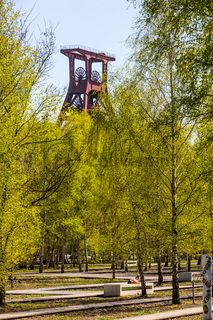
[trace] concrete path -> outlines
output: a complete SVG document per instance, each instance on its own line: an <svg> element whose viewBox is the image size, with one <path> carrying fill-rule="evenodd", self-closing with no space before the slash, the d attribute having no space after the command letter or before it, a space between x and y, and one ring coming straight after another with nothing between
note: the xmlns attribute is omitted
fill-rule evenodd
<svg viewBox="0 0 213 320"><path fill-rule="evenodd" d="M107 279L112 279L112 273L108 271L108 272L101 273L89 271L90 272L67 272L63 273L57 272L46 272L40 273L42 274L35 272L21 273L17 273L16 275L21 278L35 277L39 278L48 277L64 277L79 278L92 279L96 278ZM116 272L116 279L124 280L127 281L136 274L129 272ZM145 273L145 280L148 281L153 282L157 282L158 276L157 278L157 274L150 274L146 275ZM170 275L166 275L168 276L164 276L164 282L171 281L172 279Z"/></svg>
<svg viewBox="0 0 213 320"><path fill-rule="evenodd" d="M51 294L51 296L33 297L25 298L21 298L8 300L5 302L10 303L20 303L50 301L59 300L76 299L92 297L103 297L103 291L82 291L76 292L76 291L72 293L69 291L65 293L60 294L60 292L58 292L53 295L53 294L54 293L46 291L48 292L43 291L45 292L38 292L33 294ZM121 296L129 296L134 295L136 296L141 294L141 289L136 289L138 290L130 290L122 291Z"/></svg>
<svg viewBox="0 0 213 320"><path fill-rule="evenodd" d="M69 286L51 287L42 288L30 289L20 289L10 290L6 291L6 294L13 295L44 295L48 294L49 295L73 295L77 290L81 289L82 291L77 292L77 294L88 292L88 290L93 289L102 289L103 291L104 283L100 284L96 284L80 285ZM124 283L126 282L117 282L117 283L122 285L122 288L125 288L129 290L124 290L124 292L128 292L133 291L140 291L140 284L135 284L135 285ZM154 287L154 292L165 291L171 291L173 287L169 286L165 286L163 287ZM192 285L180 285L180 289L192 289ZM195 288L200 288L203 286L201 285L195 285ZM91 293L97 293L97 291L91 291ZM73 291L68 291L71 290Z"/></svg>
<svg viewBox="0 0 213 320"><path fill-rule="evenodd" d="M51 301L62 300L75 299L93 297L103 297L103 288L104 284L90 284L86 286L84 285L65 286L55 287L50 287L33 289L17 290L11 290L6 292L7 294L14 295L42 295L39 297L34 297L22 298L7 300L7 303L17 303L38 302ZM130 285L123 283L119 283L123 285L123 288L128 287L128 290L122 290L122 296L131 295L140 295L141 291L139 287L141 285ZM166 287L155 287L154 290L155 292L164 291L171 291L172 287L164 286ZM179 289L192 289L192 286L188 285L182 285ZM89 291L89 289L102 289L102 291L98 290ZM196 285L196 289L200 287L200 285ZM198 297L201 295L196 293L196 296ZM82 291L78 291L79 288ZM68 291L72 289L74 291Z"/></svg>
<svg viewBox="0 0 213 320"><path fill-rule="evenodd" d="M103 297L103 292L95 291L97 292L86 292L84 293L82 292L64 295L54 296L35 297L23 298L7 300L6 302L9 303L20 303L35 302L54 301L74 299L77 299L91 297ZM128 291L128 296L131 295L140 295L141 291L139 290L131 290L133 291ZM196 293L195 296L195 298L202 297L202 294ZM122 296L126 296L127 294L127 292L125 290L123 293L122 291ZM193 297L190 295L186 297L189 299Z"/></svg>
<svg viewBox="0 0 213 320"><path fill-rule="evenodd" d="M123 301L115 301L107 302L95 303L84 305L67 306L63 307L47 308L35 310L18 312L15 312L0 314L0 320L13 319L19 319L24 318L41 315L45 315L61 313L66 313L76 311L84 311L88 310L106 308L120 306L126 306L138 304L142 304L162 302L169 302L171 301L171 297L162 297L158 298L135 299L134 299ZM172 317L166 318L148 318L148 315L146 315L146 318L141 318L144 320L164 319L168 319ZM170 312L174 313L176 311L174 310ZM185 297L181 297L186 299L187 297L186 295ZM139 320L140 318L135 319ZM200 313L200 309L199 312L197 313Z"/></svg>
<svg viewBox="0 0 213 320"><path fill-rule="evenodd" d="M7 294L20 295L53 295L59 295L64 296L74 294L76 293L66 290L68 291L57 291L53 290L49 291L39 290L34 289L36 290L30 289L32 290L16 290L15 294L14 292L10 293L10 291L7 291ZM84 290L86 291L79 291L80 294L83 294L89 291ZM98 291L94 291L91 293L95 293ZM103 295L103 290L102 293Z"/></svg>
<svg viewBox="0 0 213 320"><path fill-rule="evenodd" d="M96 292L84 292L86 293L81 292L77 293L62 295L48 296L38 297L22 298L16 299L6 300L7 303L20 303L35 302L54 301L64 300L73 299L77 299L93 297L103 297L103 292L98 291Z"/></svg>
<svg viewBox="0 0 213 320"><path fill-rule="evenodd" d="M154 287L154 292L165 291L170 291L172 290L172 286L165 286L163 287ZM182 289L186 289L188 290L193 289L192 285L180 285L179 288ZM203 288L203 285L202 284L198 284L194 286L195 289L199 288Z"/></svg>
<svg viewBox="0 0 213 320"><path fill-rule="evenodd" d="M70 294L70 292L64 290L75 290L75 291L79 289L83 290L90 289L96 289L103 288L104 284L102 283L103 284L98 284L78 285L69 286L51 287L40 288L30 289L20 289L8 290L7 289L6 294L15 295L37 294L59 294L57 295L64 294Z"/></svg>
<svg viewBox="0 0 213 320"><path fill-rule="evenodd" d="M190 308L182 309L169 311L146 315L140 316L130 317L118 319L116 320L157 320L170 319L182 317L185 317L193 315L198 315L203 313L203 311L202 307L192 307Z"/></svg>

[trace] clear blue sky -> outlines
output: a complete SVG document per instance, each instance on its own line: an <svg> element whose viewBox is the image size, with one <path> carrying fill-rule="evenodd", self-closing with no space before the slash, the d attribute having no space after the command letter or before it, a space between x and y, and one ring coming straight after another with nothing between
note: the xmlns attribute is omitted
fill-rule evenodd
<svg viewBox="0 0 213 320"><path fill-rule="evenodd" d="M56 37L56 52L53 58L53 68L50 73L51 79L49 80L59 87L68 86L68 60L64 55L60 54L60 46L78 44L113 53L116 55L116 62L113 62L113 68L121 67L128 58L131 52L125 43L128 36L134 32L133 27L134 22L137 12L126 0L14 0L17 9L27 13L34 8L28 21L33 20L30 29L33 33L35 37L39 35L39 30L43 30L45 24L51 24L56 27L55 33Z"/></svg>

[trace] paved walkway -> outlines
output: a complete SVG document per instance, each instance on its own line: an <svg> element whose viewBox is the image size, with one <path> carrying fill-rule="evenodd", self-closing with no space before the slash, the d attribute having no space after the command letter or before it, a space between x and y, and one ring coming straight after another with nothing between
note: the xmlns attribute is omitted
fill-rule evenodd
<svg viewBox="0 0 213 320"><path fill-rule="evenodd" d="M21 298L18 299L6 300L7 303L20 303L35 302L54 301L64 300L75 299L79 299L93 297L103 297L103 293L102 291L99 291L95 292L88 292L82 293L84 292L75 293L71 294L69 293L65 295L46 296L40 297Z"/></svg>
<svg viewBox="0 0 213 320"><path fill-rule="evenodd" d="M99 296L103 295L103 291L104 283L100 284L77 285L69 286L51 287L31 289L27 289L17 290L19 289L12 290L8 290L5 294L14 295L49 295L49 296L43 297L30 298L22 299L15 299L12 301L22 302L33 301L45 301L57 299L61 299L66 298L63 296L70 296L68 298L82 298L86 297ZM140 284L129 284L121 282L116 282L122 285L122 288L128 290L123 290L123 295L127 295L136 294L141 292ZM154 292L165 291L169 291L173 290L171 286L165 286L163 287L154 287ZM192 290L192 285L181 285L179 289L185 289ZM195 288L201 288L203 285L195 285ZM90 289L102 289L102 291L94 290L93 291ZM81 291L78 290L81 289ZM55 297L50 297L51 296Z"/></svg>
<svg viewBox="0 0 213 320"><path fill-rule="evenodd" d="M164 312L140 316L130 317L119 319L117 320L156 320L171 319L181 317L185 317L193 315L198 315L203 313L203 311L202 307L190 307L190 308L175 310Z"/></svg>
<svg viewBox="0 0 213 320"><path fill-rule="evenodd" d="M7 300L7 303L18 303L37 302L48 301L59 300L76 299L92 297L103 297L103 291L82 291L76 292L76 291L71 293L70 291L64 292L60 292L44 291L40 292L38 291L33 293L34 294L51 294L51 296L35 297L23 298ZM141 290L139 289L135 289L137 290L128 290L122 291L121 296L129 296L134 295L136 296L141 294ZM26 294L30 294L28 293L26 292Z"/></svg>
<svg viewBox="0 0 213 320"><path fill-rule="evenodd" d="M112 279L112 272L102 272L104 273L99 272L95 272L91 271L87 272L67 272L63 273L57 272L46 272L46 271L42 273L35 272L21 273L17 273L16 275L21 278L35 277L40 278L47 277L67 277L76 278L95 279L99 278L104 279ZM124 280L127 281L132 277L135 275L131 272L116 272L116 279ZM151 273L149 274L145 274L145 280L148 281L153 282L157 282L158 277L157 274L153 274ZM165 275L164 278L164 282L172 281L172 277L169 275Z"/></svg>
<svg viewBox="0 0 213 320"><path fill-rule="evenodd" d="M76 285L70 286L50 287L41 288L29 289L20 289L8 290L7 289L6 294L15 295L27 295L27 294L31 295L36 294L36 295L40 294L43 295L41 294L63 295L70 294L70 291L67 290L73 290L75 291L79 289L83 290L90 289L96 289L103 288L104 284L89 284L87 285Z"/></svg>
<svg viewBox="0 0 213 320"><path fill-rule="evenodd" d="M172 290L172 286L165 286L163 287L154 287L154 292L165 291L170 291ZM179 288L182 289L192 290L193 289L192 285L180 285ZM193 287L197 289L198 288L203 288L203 285L201 284L197 284Z"/></svg>
<svg viewBox="0 0 213 320"><path fill-rule="evenodd" d="M104 284L90 284L86 285L63 286L57 287L52 287L32 289L18 290L11 290L6 292L7 294L14 295L41 295L41 297L34 297L22 298L7 300L7 303L16 303L39 302L59 300L75 299L93 297L103 297L103 288ZM123 283L119 283L128 288L128 290L122 291L122 296L131 295L140 295L141 291L139 287L141 285L130 285ZM169 285L164 287L155 287L154 290L155 292L162 291L168 291L172 289ZM179 289L192 289L192 286L188 285L182 285ZM102 291L96 290L90 291L85 289L102 289ZM200 285L196 285L196 289L200 287ZM199 297L200 295L196 293L196 296ZM79 288L82 291L78 291ZM68 291L72 289L74 291Z"/></svg>
<svg viewBox="0 0 213 320"><path fill-rule="evenodd" d="M18 289L8 290L7 289L6 294L16 295L27 294L45 294L51 292L51 294L69 294L69 290L73 290L73 291L81 289L81 290L94 289L103 289L104 285L105 284L109 284L111 283L110 282L106 282L106 283L81 285L71 285L67 286L51 287L38 288L30 289ZM114 284L118 284L122 285L122 288L130 288L134 290L139 290L141 286L140 284L128 284L125 282L113 282L110 284ZM154 287L154 292L161 291L170 291L172 290L172 286L161 286L159 287L158 286ZM192 289L192 285L180 285L180 289ZM197 288L201 288L202 286L201 284L197 284L193 287Z"/></svg>

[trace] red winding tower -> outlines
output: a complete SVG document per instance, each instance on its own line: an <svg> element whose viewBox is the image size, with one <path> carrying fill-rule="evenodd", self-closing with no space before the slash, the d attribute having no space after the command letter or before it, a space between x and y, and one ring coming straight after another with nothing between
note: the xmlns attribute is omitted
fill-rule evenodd
<svg viewBox="0 0 213 320"><path fill-rule="evenodd" d="M70 77L68 90L62 109L62 111L66 110L70 107L74 107L80 110L91 111L98 102L98 94L101 92L107 92L107 87L106 83L107 79L107 66L109 61L115 61L114 55L96 50L77 45L73 46L66 46L61 48L61 53L65 55L69 58L69 75Z"/></svg>

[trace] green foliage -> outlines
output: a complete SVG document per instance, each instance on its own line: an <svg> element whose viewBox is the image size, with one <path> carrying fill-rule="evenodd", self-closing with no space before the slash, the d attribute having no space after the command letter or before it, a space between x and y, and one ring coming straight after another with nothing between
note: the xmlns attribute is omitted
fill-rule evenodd
<svg viewBox="0 0 213 320"><path fill-rule="evenodd" d="M33 89L39 90L39 81L41 81L43 76L53 49L53 36L49 32L49 42L41 44L37 49L29 46L26 39L27 31L21 21L21 14L15 11L12 1L1 1L0 8L1 21L0 22L0 75L1 79L0 92L0 166L1 170L0 181L0 281L1 285L0 300L1 305L4 301L4 286L7 273L12 269L21 261L27 260L27 258L37 250L41 232L41 223L38 208L31 206L33 199L33 195L30 189L32 174L32 160L38 150L34 149L33 146L43 142L42 134L49 129L43 127L47 124L41 119L44 117L46 107L53 103L54 96L44 92L40 97L40 102L37 106L31 98Z"/></svg>
<svg viewBox="0 0 213 320"><path fill-rule="evenodd" d="M14 11L11 1L1 1L0 6L0 75L2 80L0 86L0 285L0 296L3 303L5 283L8 270L12 270L20 261L25 261L36 252L41 244L46 251L46 259L50 261L73 250L81 265L83 250L85 262L88 255L112 262L113 266L121 260L126 261L131 254L137 254L140 261L170 253L176 277L178 254L196 254L205 249L209 251L213 248L212 239L207 234L213 234L212 189L212 85L211 76L212 52L211 48L212 8L209 2L163 1L140 1L130 1L140 8L136 26L137 36L132 40L135 48L134 58L135 66L125 70L129 77L118 76L114 78L112 95L99 97L99 108L90 115L72 110L65 115L62 128L56 122L55 112L60 100L60 94L53 86L43 90L41 84L48 70L50 58L54 48L54 36L51 30L44 32L36 48L31 47L26 40L27 33L21 22L21 13Z"/></svg>

